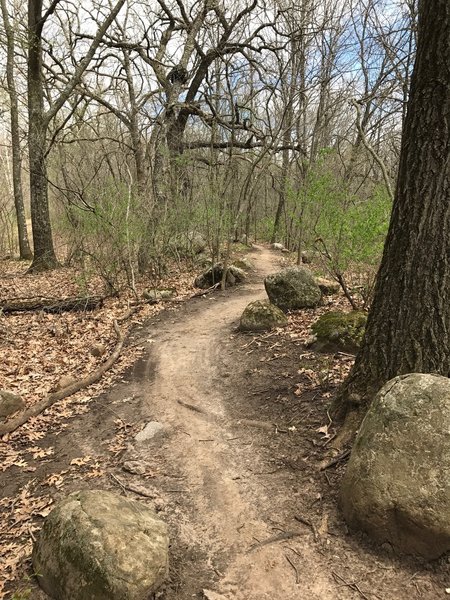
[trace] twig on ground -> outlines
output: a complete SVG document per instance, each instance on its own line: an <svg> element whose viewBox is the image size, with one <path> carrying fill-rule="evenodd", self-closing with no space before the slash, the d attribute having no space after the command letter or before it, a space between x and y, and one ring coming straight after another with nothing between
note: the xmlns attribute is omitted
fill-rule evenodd
<svg viewBox="0 0 450 600"><path fill-rule="evenodd" d="M270 544L275 543L282 541L288 540L301 535L301 532L296 532L289 531L287 532L283 532L270 537L267 539L257 543L253 544L247 551L247 554L255 550Z"/></svg>
<svg viewBox="0 0 450 600"><path fill-rule="evenodd" d="M293 562L288 556L289 555L285 554L285 557L288 562L292 567L295 573L296 580L296 584L299 584L299 577L298 570L294 563Z"/></svg>
<svg viewBox="0 0 450 600"><path fill-rule="evenodd" d="M347 582L343 577L336 573L337 572L331 571L333 577L334 577L335 581L355 591L365 600L370 600L368 596L360 589L357 583L353 582Z"/></svg>
<svg viewBox="0 0 450 600"><path fill-rule="evenodd" d="M294 518L297 521L311 528L315 542L318 538L318 533L316 528L314 524L310 521L298 515L295 515Z"/></svg>
<svg viewBox="0 0 450 600"><path fill-rule="evenodd" d="M187 403L184 402L180 400L177 400L178 404L188 409L201 414L208 414L206 413L208 412L203 409L194 405Z"/></svg>

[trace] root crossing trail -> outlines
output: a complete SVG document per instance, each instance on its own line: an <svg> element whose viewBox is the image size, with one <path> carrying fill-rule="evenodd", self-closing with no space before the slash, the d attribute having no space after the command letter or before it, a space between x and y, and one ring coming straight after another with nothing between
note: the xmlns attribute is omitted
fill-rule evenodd
<svg viewBox="0 0 450 600"><path fill-rule="evenodd" d="M278 269L277 256L266 248L258 248L252 258L258 276L238 290L233 290L227 298L210 296L203 299L201 309L184 320L174 320L156 332L147 371L157 370L145 396L146 412L163 425L166 431L162 448L167 466L179 473L178 490L168 490L166 503L178 503L171 522L176 547L195 552L197 573L185 573L181 558L179 590L168 598L198 598L202 595L211 600L274 600L335 598L328 575L317 573L311 578L311 570L315 569L316 558L312 549L296 550L306 529L301 526L282 531L274 529L274 522L278 522L277 507L258 476L248 477L249 472L258 472L258 450L239 443L240 427L238 422L229 418L227 407L229 402L239 402L238 391L227 383L233 378L233 365L228 363L226 347L243 310L250 301L265 298L263 276ZM146 448L139 449L141 457L150 461L156 440ZM262 517L272 513L276 517L272 520ZM284 547L287 539L291 548Z"/></svg>

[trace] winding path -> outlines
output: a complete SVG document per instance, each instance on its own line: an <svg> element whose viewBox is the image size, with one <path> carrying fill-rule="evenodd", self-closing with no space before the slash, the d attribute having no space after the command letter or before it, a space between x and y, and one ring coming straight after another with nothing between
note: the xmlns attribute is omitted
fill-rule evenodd
<svg viewBox="0 0 450 600"><path fill-rule="evenodd" d="M243 476L248 467L258 463L257 450L243 449L233 442L238 434L227 419L227 393L222 388L223 371L234 368L223 351L223 341L230 337L233 327L246 305L251 301L265 297L263 277L277 269L275 254L264 248L259 248L252 258L256 268L257 283L248 283L224 300L216 301L213 296L205 298L203 309L183 320L176 320L157 331L148 368L149 373L157 356L156 375L146 395L147 411L170 431L163 450L167 460L183 477L182 486L188 493L174 520L178 545L200 548L206 564L198 565L199 573L207 566L215 574L214 591L205 593L205 597L214 600L286 600L303 598L310 600L334 597L327 576L310 577L315 560L309 549L304 556L306 573L298 573L299 583L280 543L270 543L274 536L273 524L268 523L260 515L270 513L271 501L264 486ZM175 598L199 597L188 593L181 591ZM255 540L270 542L258 545Z"/></svg>

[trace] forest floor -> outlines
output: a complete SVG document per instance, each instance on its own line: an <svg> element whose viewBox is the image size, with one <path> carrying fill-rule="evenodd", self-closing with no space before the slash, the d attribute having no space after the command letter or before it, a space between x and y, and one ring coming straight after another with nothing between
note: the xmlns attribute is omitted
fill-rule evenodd
<svg viewBox="0 0 450 600"><path fill-rule="evenodd" d="M0 459L4 472L0 474L1 547L0 566L0 598L44 600L45 596L34 583L29 559L32 541L54 502L71 491L84 488L109 489L142 501L155 509L169 526L171 542L171 575L159 598L166 600L206 599L211 600L342 600L358 598L384 600L435 599L448 597L446 590L450 585L448 559L428 563L395 557L389 547L376 547L366 537L348 531L337 507L337 491L345 465L342 461L321 472L317 467L331 445L336 431L326 411L334 392L351 365L352 358L344 355L318 355L304 348L310 324L331 305L290 315L289 328L262 334L244 334L236 330L241 313L249 302L264 297L263 276L280 268L280 255L260 246L248 255L256 267L245 284L229 290L171 304L144 322L136 323L124 349L124 362L115 369L121 378L108 388L86 389L1 441ZM163 428L154 438L139 444L134 437L148 422L158 422ZM343 299L329 301L343 308Z"/></svg>

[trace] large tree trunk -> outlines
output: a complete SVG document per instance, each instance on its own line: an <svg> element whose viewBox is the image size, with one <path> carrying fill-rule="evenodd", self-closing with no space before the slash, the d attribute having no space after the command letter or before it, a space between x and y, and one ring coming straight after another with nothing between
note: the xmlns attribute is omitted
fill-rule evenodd
<svg viewBox="0 0 450 600"><path fill-rule="evenodd" d="M46 166L46 137L48 122L44 112L42 78L42 44L41 40L42 24L42 0L29 0L28 7L28 101L29 123L29 140L30 196L34 251L34 259L29 271L34 272L55 268L57 264L53 243L48 201L48 188Z"/></svg>
<svg viewBox="0 0 450 600"><path fill-rule="evenodd" d="M19 126L19 113L17 93L15 82L14 65L15 46L14 39L14 30L10 23L6 0L0 0L0 4L2 13L7 45L7 58L6 69L8 92L10 100L10 110L12 157L13 188L18 234L20 259L27 260L32 258L32 254L29 242L26 221L21 178L22 171L21 166L20 131Z"/></svg>
<svg viewBox="0 0 450 600"><path fill-rule="evenodd" d="M411 372L436 373L450 377L450 3L446 0L421 0L419 7L419 25L417 54L402 142L398 180L392 215L364 340L354 366L337 399L335 407L338 415L347 417L343 437L357 427L374 395L385 382L397 375Z"/></svg>

